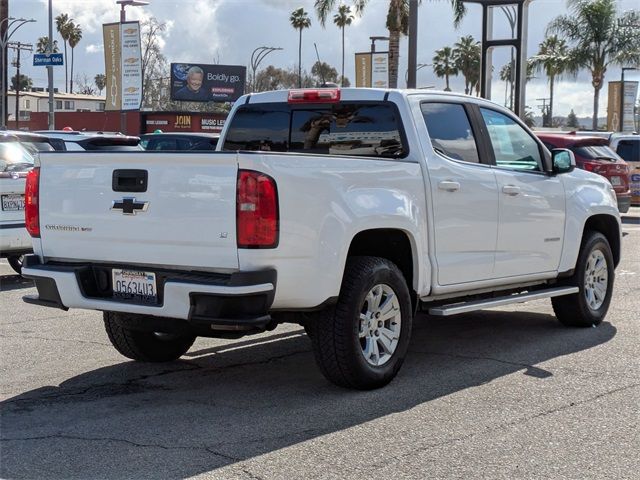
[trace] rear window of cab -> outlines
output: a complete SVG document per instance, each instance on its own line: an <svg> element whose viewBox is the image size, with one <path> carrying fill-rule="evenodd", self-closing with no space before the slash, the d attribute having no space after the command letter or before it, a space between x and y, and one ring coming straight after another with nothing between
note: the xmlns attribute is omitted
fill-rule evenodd
<svg viewBox="0 0 640 480"><path fill-rule="evenodd" d="M404 158L409 151L401 126L400 117L395 105L387 102L342 102L334 104L302 105L291 105L283 103L267 103L241 106L235 113L227 132L223 150L293 152L315 154L360 156L390 158Z"/></svg>

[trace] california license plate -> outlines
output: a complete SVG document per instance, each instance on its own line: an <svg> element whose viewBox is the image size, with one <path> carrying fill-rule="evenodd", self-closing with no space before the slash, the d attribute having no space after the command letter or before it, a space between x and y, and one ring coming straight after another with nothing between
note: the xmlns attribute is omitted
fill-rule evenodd
<svg viewBox="0 0 640 480"><path fill-rule="evenodd" d="M612 185L614 186L618 186L622 185L622 181L620 177L618 176L612 176L610 179Z"/></svg>
<svg viewBox="0 0 640 480"><path fill-rule="evenodd" d="M2 211L17 211L24 210L25 204L24 194L6 194L1 196L1 205Z"/></svg>
<svg viewBox="0 0 640 480"><path fill-rule="evenodd" d="M123 300L139 303L152 304L157 303L157 296L156 277L154 272L120 269L112 269L113 298Z"/></svg>

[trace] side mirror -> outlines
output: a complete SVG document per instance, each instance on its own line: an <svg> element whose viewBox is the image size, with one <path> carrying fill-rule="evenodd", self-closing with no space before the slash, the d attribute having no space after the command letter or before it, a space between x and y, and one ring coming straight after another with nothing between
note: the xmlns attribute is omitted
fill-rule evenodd
<svg viewBox="0 0 640 480"><path fill-rule="evenodd" d="M576 166L575 156L570 150L564 149L552 149L552 155L553 173L558 174L567 173L573 171Z"/></svg>

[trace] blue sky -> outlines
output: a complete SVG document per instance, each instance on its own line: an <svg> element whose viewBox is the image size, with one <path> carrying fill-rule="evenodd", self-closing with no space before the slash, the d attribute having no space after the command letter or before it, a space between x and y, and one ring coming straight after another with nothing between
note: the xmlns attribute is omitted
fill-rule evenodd
<svg viewBox="0 0 640 480"><path fill-rule="evenodd" d="M261 65L293 68L297 65L298 33L289 25L288 17L295 8L304 7L310 14L313 26L303 32L303 68L310 69L316 58L314 42L318 48L321 59L339 69L341 58L341 38L339 29L329 20L323 30L313 11L314 0L150 0L148 7L127 7L127 20L141 20L153 16L168 26L164 39L164 52L170 62L191 62L248 65L252 50L261 45L280 47L284 50L270 54ZM75 52L75 72L91 78L104 71L101 24L119 20L119 7L114 0L53 0L54 16L62 12L70 14L83 29L83 38ZM430 63L436 49L453 44L460 36L470 34L481 39L481 8L476 5L469 5L467 15L459 28L454 30L451 10L448 0L424 0L419 10L418 63ZM345 54L345 75L354 81L354 52L369 51L371 35L388 35L384 26L388 0L370 0L363 14L346 31ZM576 79L563 79L557 86L554 112L559 115L566 115L572 107L579 116L591 116L593 92L588 74L583 71ZM9 0L10 16L37 19L36 23L24 25L10 40L35 44L38 37L48 34L47 0ZM533 0L529 9L528 55L534 54L543 38L546 26L554 17L566 13L566 0ZM527 103L539 114L537 98L548 97L547 79L541 75L528 84ZM32 59L23 53L23 72L33 78L35 86L46 86L46 68L31 66ZM444 88L444 80L436 77L429 66L418 71L418 85ZM407 39L401 41L400 78L404 79L407 57ZM617 0L619 12L638 7L638 0ZM504 84L495 82L493 100L504 103ZM57 67L55 77L57 87L63 90L65 69ZM620 80L620 67L610 67L605 80ZM496 30L505 32L506 24L501 13L496 12ZM507 60L507 50L495 56L496 70ZM463 81L460 77L451 82L453 90L464 91ZM606 87L600 101L601 117L606 111ZM640 80L640 72L626 72L627 80ZM385 42L378 42L378 50L384 50ZM10 66L10 76L16 72Z"/></svg>

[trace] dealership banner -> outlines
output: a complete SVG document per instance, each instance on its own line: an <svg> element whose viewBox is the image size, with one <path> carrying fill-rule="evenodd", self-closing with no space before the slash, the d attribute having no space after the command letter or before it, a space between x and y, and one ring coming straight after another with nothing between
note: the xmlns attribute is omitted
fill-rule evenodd
<svg viewBox="0 0 640 480"><path fill-rule="evenodd" d="M623 132L631 132L635 131L635 121L634 108L638 94L639 81L625 81L624 83L623 118ZM608 98L607 121L607 129L611 131L620 131L621 81L612 81L608 83Z"/></svg>
<svg viewBox="0 0 640 480"><path fill-rule="evenodd" d="M233 65L202 64L182 63L171 63L171 99L179 101L208 102L233 102L243 95L246 78L246 67Z"/></svg>
<svg viewBox="0 0 640 480"><path fill-rule="evenodd" d="M142 71L140 29L139 22L127 22L123 23L103 24L103 32L105 59L106 91L106 101L105 110L139 110L142 100Z"/></svg>
<svg viewBox="0 0 640 480"><path fill-rule="evenodd" d="M389 64L389 57L388 52L362 52L355 54L356 82L355 87L365 87L388 88Z"/></svg>

